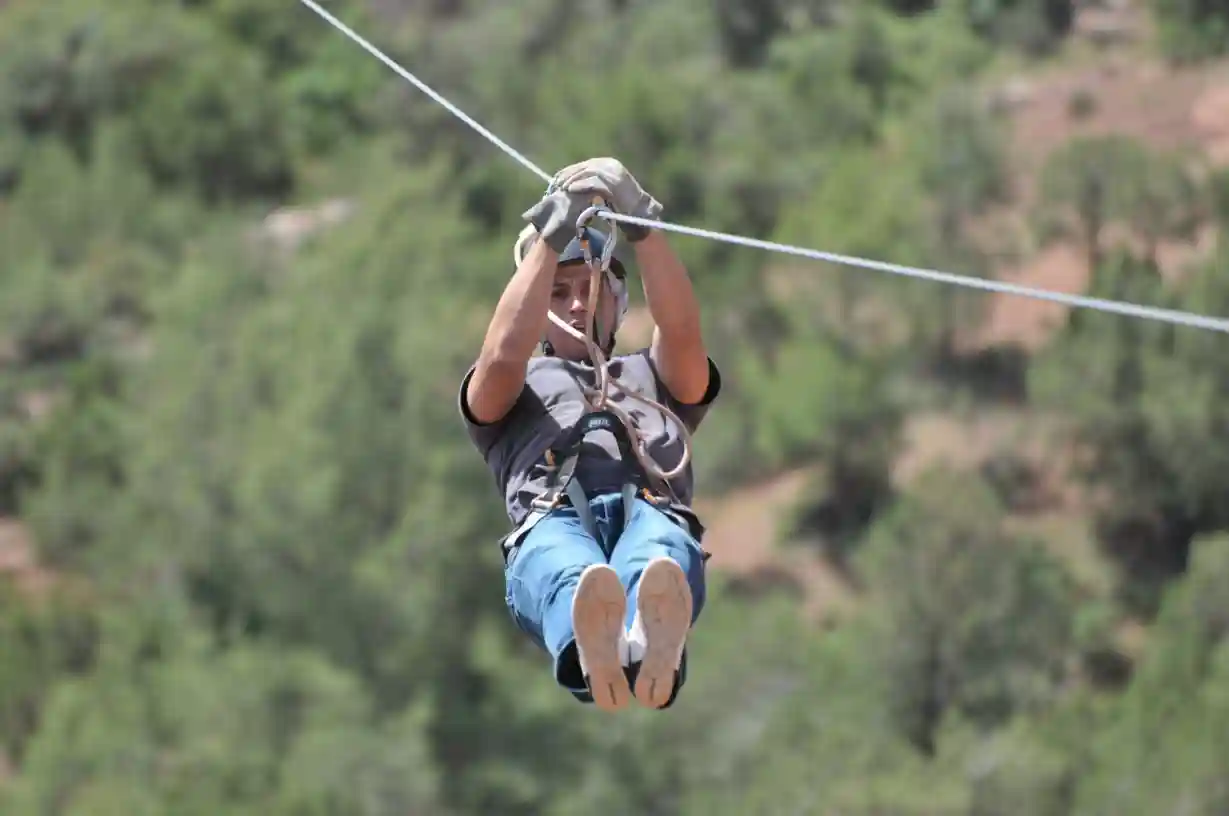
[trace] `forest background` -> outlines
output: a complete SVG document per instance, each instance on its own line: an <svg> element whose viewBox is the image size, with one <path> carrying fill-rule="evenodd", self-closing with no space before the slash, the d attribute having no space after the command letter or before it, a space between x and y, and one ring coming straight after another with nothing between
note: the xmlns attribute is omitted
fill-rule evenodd
<svg viewBox="0 0 1229 816"><path fill-rule="evenodd" d="M697 286L726 391L695 441L713 589L693 642L690 682L675 709L613 717L574 704L506 616L496 539L507 529L500 500L456 413L456 390L507 276L521 213L541 195L541 183L294 0L0 0L0 812L25 816L403 816L407 814L839 814L843 816L1223 814L1229 807L1229 347L1224 336L673 236ZM341 0L324 5L549 171L589 156L618 155L678 222L890 261L1228 316L1229 5L1208 0L616 0ZM646 340L649 323L636 285L624 349Z"/></svg>

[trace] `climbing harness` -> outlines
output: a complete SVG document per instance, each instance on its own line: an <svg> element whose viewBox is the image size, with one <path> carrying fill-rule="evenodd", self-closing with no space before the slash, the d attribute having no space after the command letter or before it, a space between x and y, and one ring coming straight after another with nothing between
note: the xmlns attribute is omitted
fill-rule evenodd
<svg viewBox="0 0 1229 816"><path fill-rule="evenodd" d="M1229 319L1087 296L1077 295L940 271L883 262L805 248L626 215L604 209L598 213L604 219L693 236L741 246L885 272L897 275L986 291L1025 297L1104 312L1219 332L1229 333ZM509 156L544 181L551 181L551 176L407 70L386 55L312 0L299 0L331 25L468 125Z"/></svg>
<svg viewBox="0 0 1229 816"><path fill-rule="evenodd" d="M699 540L702 533L693 520L686 517L671 506L670 500L676 498L666 483L667 496L653 493L647 483L647 474L630 463L639 459L634 448L634 429L629 429L622 418L609 410L590 411L545 452L542 466L548 475L545 492L532 502L530 512L519 525L500 540L500 546L506 561L532 528L560 506L565 496L577 514L583 527L595 540L599 540L599 532L589 506L589 496L575 474L576 466L583 451L585 439L593 431L606 431L614 435L618 443L626 476L621 491L623 513L622 522L625 528L637 498L643 498ZM703 558L706 562L712 554L702 550Z"/></svg>

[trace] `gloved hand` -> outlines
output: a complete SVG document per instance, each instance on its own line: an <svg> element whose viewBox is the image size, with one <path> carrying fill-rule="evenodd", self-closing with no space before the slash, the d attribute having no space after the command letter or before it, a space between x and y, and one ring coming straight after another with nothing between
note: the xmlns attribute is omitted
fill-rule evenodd
<svg viewBox="0 0 1229 816"><path fill-rule="evenodd" d="M592 198L552 188L536 205L525 212L522 217L534 226L541 237L556 253L562 253L577 234L577 222L580 217L591 205Z"/></svg>
<svg viewBox="0 0 1229 816"><path fill-rule="evenodd" d="M642 188L636 179L618 160L608 157L600 157L586 160L566 167L555 175L551 183L552 188L579 195L588 200L596 195L604 198L617 213L645 219L659 220L663 209L662 205ZM641 225L620 222L619 227L630 242L637 242L647 236L649 229Z"/></svg>

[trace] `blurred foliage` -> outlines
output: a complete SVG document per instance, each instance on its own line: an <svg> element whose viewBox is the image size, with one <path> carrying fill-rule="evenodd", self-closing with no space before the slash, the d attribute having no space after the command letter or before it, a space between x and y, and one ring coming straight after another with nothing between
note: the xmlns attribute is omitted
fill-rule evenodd
<svg viewBox="0 0 1229 816"><path fill-rule="evenodd" d="M782 526L849 585L853 601L818 630L789 591L750 592L714 558L709 605L692 641L689 685L674 709L609 719L580 708L551 682L545 659L507 621L496 542L507 522L456 415L456 390L510 270L510 247L540 183L301 6L273 0L13 0L0 4L0 813L65 816L637 813L1026 814L1220 814L1226 807L1226 613L1229 375L1221 335L1079 311L1035 354L968 348L986 299L972 291L680 237L671 241L691 269L726 392L696 441L701 490L710 497L795 468L808 475ZM1003 132L981 83L1006 48L1025 60L1058 50L1072 24L1069 2L751 0L485 4L445 0L347 0L324 5L547 169L594 155L618 155L663 203L669 220L895 262L989 276L993 252L976 228L986 212L1016 204ZM1191 174L1184 159L1111 136L1065 144L1040 172L1034 238L1083 247L1094 295L1229 315L1223 246L1166 283L1161 250L1229 220L1229 176ZM1096 563L1075 565L1080 540L1038 532L1027 512L1048 485L1036 460L1008 450L979 470L937 467L904 479L916 411L984 408L980 368L997 353L1012 359L1017 415L1050 425L1071 454ZM1225 14L1208 3L1155 3L1169 49L1216 51Z"/></svg>
<svg viewBox="0 0 1229 816"><path fill-rule="evenodd" d="M1160 44L1169 58L1176 62L1189 62L1223 55L1229 45L1229 7L1219 0L1150 0L1150 7L1158 22Z"/></svg>

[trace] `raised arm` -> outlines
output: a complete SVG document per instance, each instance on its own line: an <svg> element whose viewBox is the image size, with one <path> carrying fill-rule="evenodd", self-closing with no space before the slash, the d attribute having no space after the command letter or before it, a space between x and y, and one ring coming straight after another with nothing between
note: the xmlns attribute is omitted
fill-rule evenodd
<svg viewBox="0 0 1229 816"><path fill-rule="evenodd" d="M526 254L506 286L491 318L466 395L467 406L473 418L483 425L497 421L507 414L523 389L528 362L546 327L552 285L559 254L545 241L537 240Z"/></svg>
<svg viewBox="0 0 1229 816"><path fill-rule="evenodd" d="M634 245L646 300L655 325L650 353L664 384L679 403L692 404L700 402L708 388L710 371L707 351L702 334L699 306L686 269L669 244L665 235L658 231L651 231L645 238Z"/></svg>
<svg viewBox="0 0 1229 816"><path fill-rule="evenodd" d="M651 355L663 382L677 401L687 404L699 403L706 394L710 373L709 361L701 333L699 308L686 270L662 233L637 225L620 223L620 230L633 243L648 305L655 324ZM610 157L598 157L563 168L555 177L556 186L585 196L600 195L619 213L652 220L660 218L662 205L644 190L622 163Z"/></svg>
<svg viewBox="0 0 1229 816"><path fill-rule="evenodd" d="M492 317L465 396L466 404L473 419L483 424L491 424L503 418L515 403L524 386L528 362L547 327L551 291L559 255L576 234L576 222L589 204L586 198L561 190L546 195L522 216L535 227L539 236L525 254L503 292Z"/></svg>

